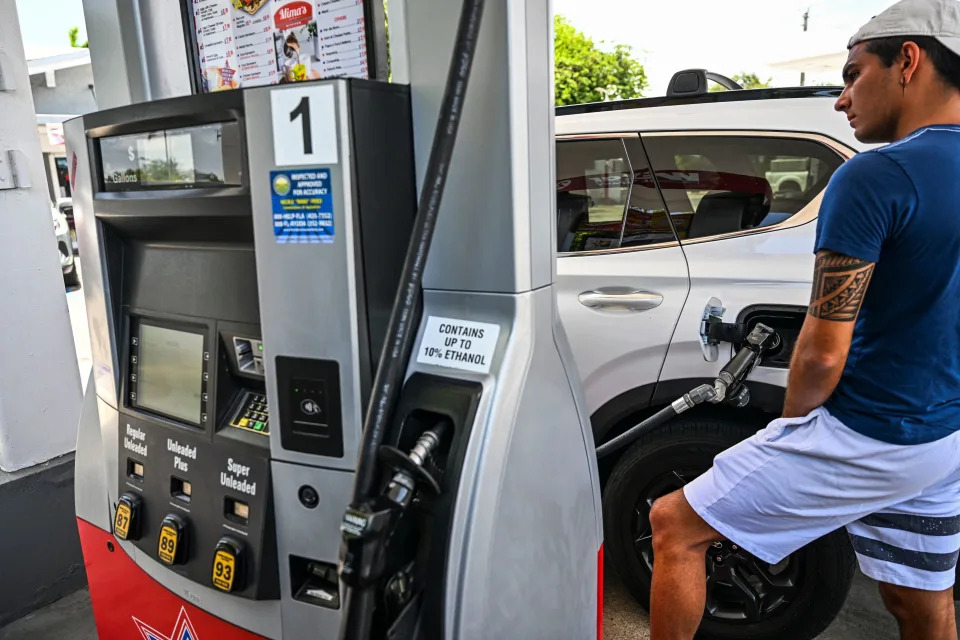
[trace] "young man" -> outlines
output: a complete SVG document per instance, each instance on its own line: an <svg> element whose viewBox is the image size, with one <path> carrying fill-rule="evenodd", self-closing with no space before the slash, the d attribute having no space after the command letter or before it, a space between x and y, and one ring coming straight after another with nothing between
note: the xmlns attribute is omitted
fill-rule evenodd
<svg viewBox="0 0 960 640"><path fill-rule="evenodd" d="M859 141L893 143L856 156L835 173L819 213L812 299L793 357L783 416L750 439L717 456L712 469L682 490L658 500L651 513L655 557L651 609L652 639L692 639L705 605L705 553L712 541L726 537L766 562L775 563L807 543L846 525L863 572L881 582L882 599L898 622L903 640L956 640L952 588L960 541L960 3L956 0L903 0L869 22L851 40L843 75L845 87L835 107L846 115Z"/></svg>

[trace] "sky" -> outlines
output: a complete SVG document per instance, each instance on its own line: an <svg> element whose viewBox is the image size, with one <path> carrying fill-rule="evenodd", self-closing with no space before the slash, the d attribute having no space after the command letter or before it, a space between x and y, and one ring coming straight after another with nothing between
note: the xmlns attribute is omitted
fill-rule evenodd
<svg viewBox="0 0 960 640"><path fill-rule="evenodd" d="M800 73L769 68L769 64L815 55L844 52L848 40L861 26L894 2L888 0L553 0L555 13L563 15L576 27L596 41L632 45L635 58L643 63L651 86L643 93L648 96L663 95L674 72L689 68L702 68L728 76L744 72L755 72L763 79L773 77L773 86L799 86ZM835 73L808 75L806 83L825 82L840 85L839 67ZM803 14L809 8L808 32L803 32Z"/></svg>
<svg viewBox="0 0 960 640"><path fill-rule="evenodd" d="M797 86L800 73L771 68L769 64L820 54L843 52L849 37L864 23L891 4L891 0L553 0L554 11L567 17L573 25L604 46L620 43L633 46L635 57L644 63L650 84L645 95L663 95L672 74L684 68L703 68L729 76L744 72L755 72L764 79L772 76L774 86ZM80 42L86 39L81 0L16 0L25 44L28 50L68 46L67 32L71 26L80 26ZM840 83L840 68L835 73L808 75L808 83ZM808 32L802 32L803 14L809 9Z"/></svg>
<svg viewBox="0 0 960 640"><path fill-rule="evenodd" d="M16 0L16 4L25 48L28 54L32 51L69 47L68 30L74 26L79 27L79 43L86 41L83 9L81 0Z"/></svg>

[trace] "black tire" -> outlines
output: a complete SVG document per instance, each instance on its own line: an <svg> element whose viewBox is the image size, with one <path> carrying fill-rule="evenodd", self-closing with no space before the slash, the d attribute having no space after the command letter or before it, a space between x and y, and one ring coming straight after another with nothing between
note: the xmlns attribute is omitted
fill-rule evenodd
<svg viewBox="0 0 960 640"><path fill-rule="evenodd" d="M706 419L677 419L639 439L618 461L606 485L603 497L605 556L633 596L645 608L649 608L653 555L649 539L649 507L655 499L681 486L709 468L715 455L754 433L757 428L722 420ZM714 583L697 639L810 640L826 629L840 611L849 591L854 572L855 556L845 531L839 530L811 543L776 566L766 565L730 542L723 543L728 572L733 561L749 567L747 571L779 583L773 589L759 581L751 587L761 606L739 611L736 597L746 595L721 579ZM709 574L714 570L711 559L706 560Z"/></svg>
<svg viewBox="0 0 960 640"><path fill-rule="evenodd" d="M81 281L77 267L75 263L71 271L63 274L64 284L67 289L75 289L81 287Z"/></svg>

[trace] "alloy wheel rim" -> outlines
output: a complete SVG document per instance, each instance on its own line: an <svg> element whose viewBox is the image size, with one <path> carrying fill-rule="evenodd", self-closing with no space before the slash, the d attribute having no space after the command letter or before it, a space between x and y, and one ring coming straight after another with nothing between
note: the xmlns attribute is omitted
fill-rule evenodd
<svg viewBox="0 0 960 640"><path fill-rule="evenodd" d="M771 618L783 612L796 598L801 586L801 551L793 554L776 564L765 563L731 541L717 541L709 548L705 558L707 577L707 594L705 617L724 622L757 623ZM649 522L650 509L655 500L684 486L702 473L704 469L685 468L673 470L656 478L640 491L629 524L629 533L637 559L646 570L652 573L653 561L652 533Z"/></svg>

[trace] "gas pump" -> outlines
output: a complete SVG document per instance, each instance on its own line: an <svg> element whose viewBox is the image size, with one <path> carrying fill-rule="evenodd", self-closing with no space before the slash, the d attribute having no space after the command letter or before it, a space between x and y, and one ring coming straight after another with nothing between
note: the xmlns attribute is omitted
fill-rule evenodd
<svg viewBox="0 0 960 640"><path fill-rule="evenodd" d="M435 36L454 33L460 7L449 3L412 3L396 22L412 91L405 87L361 80L332 80L175 98L99 112L66 123L95 368L77 438L76 510L100 637L253 638L307 638L416 628L429 637L597 637L602 579L601 513L592 435L578 395L578 377L555 311L552 206L552 95L544 64L551 56L549 4L499 1L488 7L484 32L479 32L479 2L465 2L461 36L469 31L482 53L472 72L483 91L465 100L465 78L451 101L471 121L454 154L449 136L444 166L450 181L428 266L420 254L422 289L401 278L415 217L414 158L447 127L432 90L448 65L463 69L462 49ZM410 508L392 547L380 556L394 597L365 609L363 580L352 584L340 551L344 509L378 492L385 473L396 503ZM397 287L407 299L405 348L387 328ZM469 192L482 172L503 186L500 195L479 199ZM410 552L431 558L420 575L394 571ZM380 425L360 434L367 402ZM400 376L373 378L382 357ZM526 135L535 143L521 154L513 141ZM427 199L436 215L442 188ZM419 170L427 194L434 173Z"/></svg>
<svg viewBox="0 0 960 640"><path fill-rule="evenodd" d="M178 639L335 637L342 612L338 574L339 520L350 497L362 419L416 208L409 92L406 87L363 80L334 80L288 87L263 88L170 99L104 111L72 120L67 127L94 363L80 427L76 479L77 517L100 638L169 637Z"/></svg>

